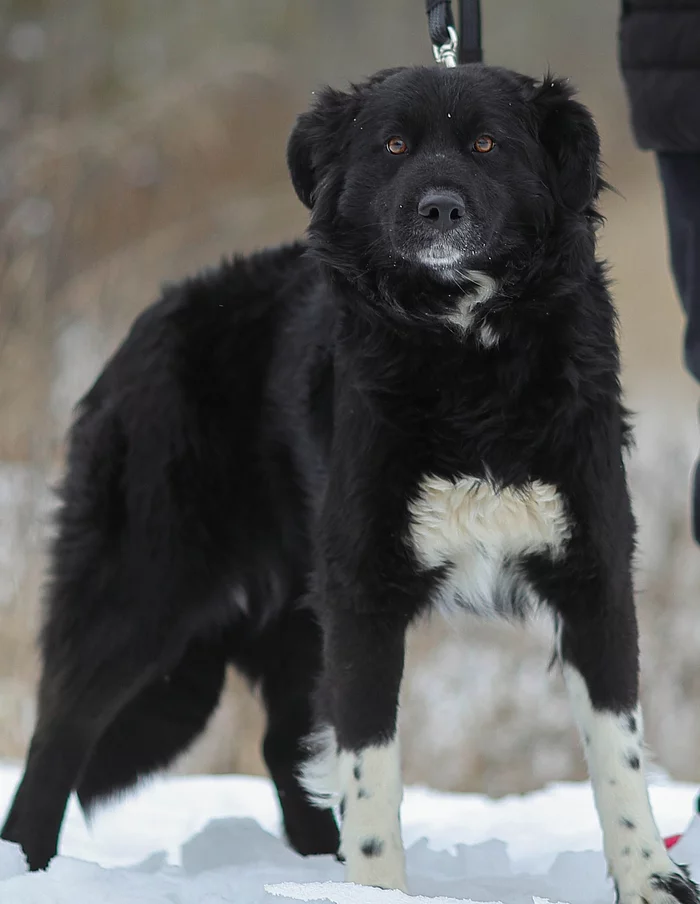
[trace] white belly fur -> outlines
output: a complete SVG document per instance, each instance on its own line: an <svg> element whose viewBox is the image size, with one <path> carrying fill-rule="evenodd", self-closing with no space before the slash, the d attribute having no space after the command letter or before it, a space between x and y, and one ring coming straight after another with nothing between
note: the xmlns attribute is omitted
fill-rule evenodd
<svg viewBox="0 0 700 904"><path fill-rule="evenodd" d="M505 601L518 597L517 612L534 601L532 592L518 566L518 561L524 554L549 551L554 557L560 553L569 534L569 528L564 505L555 487L538 481L516 488L498 488L488 481L473 477L462 477L452 481L427 475L421 482L418 495L410 504L410 542L420 565L427 569L446 567L447 575L440 586L438 603L456 603L482 614L516 614L504 610Z"/></svg>

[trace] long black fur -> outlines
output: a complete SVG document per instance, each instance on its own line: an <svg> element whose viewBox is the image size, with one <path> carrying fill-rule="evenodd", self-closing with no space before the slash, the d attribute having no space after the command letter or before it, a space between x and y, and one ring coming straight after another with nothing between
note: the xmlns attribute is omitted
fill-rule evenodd
<svg viewBox="0 0 700 904"><path fill-rule="evenodd" d="M301 853L336 852L339 835L331 814L312 808L296 777L315 721L313 697L319 679L324 717L334 724L341 747L356 749L393 731L406 625L429 607L440 573L421 569L406 543L409 501L426 473L449 479L466 474L516 488L536 479L557 487L573 528L563 559L532 554L522 564L532 585L560 618L563 655L587 677L594 704L622 711L637 700L637 642L630 569L634 529L622 461L628 432L620 396L616 322L603 267L595 258L596 200L601 187L597 136L591 117L561 80L535 81L505 70L469 66L386 71L347 92L324 90L290 136L288 156L293 185L312 212L308 240L228 263L164 291L163 298L143 313L80 406L72 432L46 602L38 718L24 776L1 836L21 843L32 868L44 868L54 854L66 800L75 789L87 808L170 762L203 729L218 700L227 662L260 684L270 719L263 751L279 792L288 838ZM468 267L447 277L415 262L432 229L414 209L426 190L437 185L463 194L471 220ZM487 272L499 286L464 333L444 320L476 286L466 270ZM480 156L471 147L484 132L497 138L494 151ZM409 154L389 155L385 142L395 134L407 139ZM500 338L493 348L478 342L478 328L487 321Z"/></svg>

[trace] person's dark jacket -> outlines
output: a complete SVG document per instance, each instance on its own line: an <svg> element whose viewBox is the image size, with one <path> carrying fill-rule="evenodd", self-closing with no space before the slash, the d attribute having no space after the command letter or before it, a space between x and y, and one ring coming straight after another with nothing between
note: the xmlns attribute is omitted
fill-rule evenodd
<svg viewBox="0 0 700 904"><path fill-rule="evenodd" d="M624 0L620 30L621 65L629 97L633 130L639 147L656 151L700 152L700 0Z"/></svg>

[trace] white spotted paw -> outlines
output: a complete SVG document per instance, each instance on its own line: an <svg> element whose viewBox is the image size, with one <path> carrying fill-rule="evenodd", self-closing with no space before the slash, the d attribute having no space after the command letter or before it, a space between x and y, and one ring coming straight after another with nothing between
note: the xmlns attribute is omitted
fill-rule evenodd
<svg viewBox="0 0 700 904"><path fill-rule="evenodd" d="M642 887L626 891L618 890L617 898L618 904L700 904L700 893L698 887L690 877L686 868L678 865L673 872L654 873L648 876Z"/></svg>

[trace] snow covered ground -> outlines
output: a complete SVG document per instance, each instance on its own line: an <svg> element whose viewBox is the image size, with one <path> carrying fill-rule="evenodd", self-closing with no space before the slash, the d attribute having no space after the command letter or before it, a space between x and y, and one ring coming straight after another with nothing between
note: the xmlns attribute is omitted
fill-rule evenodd
<svg viewBox="0 0 700 904"><path fill-rule="evenodd" d="M579 904L612 904L612 889L606 879L600 837L589 786L563 783L533 794L492 801L481 796L446 794L419 788L407 789L403 809L404 838L408 849L408 880L414 897L342 884L342 867L330 857L303 859L291 852L280 839L277 808L271 785L259 777L164 777L98 815L89 831L75 803L71 802L58 856L45 874L27 874L18 847L0 842L0 903L5 904L238 904L280 904L291 901L328 901L337 904L457 904L464 901L540 904L538 898ZM697 786L664 783L651 788L652 803L663 833L674 833L686 827ZM0 809L5 810L19 775L16 766L0 766ZM700 860L678 846L678 854L700 874Z"/></svg>

